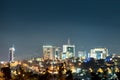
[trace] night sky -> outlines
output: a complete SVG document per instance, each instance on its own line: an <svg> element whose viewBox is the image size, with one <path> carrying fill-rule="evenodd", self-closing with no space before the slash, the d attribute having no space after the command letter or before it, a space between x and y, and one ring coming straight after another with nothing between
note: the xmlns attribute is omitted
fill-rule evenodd
<svg viewBox="0 0 120 80"><path fill-rule="evenodd" d="M0 3L0 60L8 60L8 58L9 48L14 44L16 50L15 53L15 59L21 59L28 58L34 56L41 56L42 58L42 45L48 44L62 47L63 44L67 44L67 39L70 38L71 42L71 44L75 44L76 46L76 54L78 50L86 50L88 53L90 49L98 47L105 47L109 49L109 53L115 53L119 54L120 52L120 0L93 0L95 1L89 0L1 0Z"/></svg>

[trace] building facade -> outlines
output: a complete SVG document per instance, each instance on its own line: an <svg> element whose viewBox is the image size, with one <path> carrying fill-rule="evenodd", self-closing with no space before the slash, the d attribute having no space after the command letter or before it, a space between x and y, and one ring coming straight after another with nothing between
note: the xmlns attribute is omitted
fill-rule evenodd
<svg viewBox="0 0 120 80"><path fill-rule="evenodd" d="M75 57L75 45L71 45L70 42L70 40L68 40L68 44L67 45L63 45L63 48L62 59Z"/></svg>
<svg viewBox="0 0 120 80"><path fill-rule="evenodd" d="M78 57L81 59L86 59L87 57L86 51L78 51Z"/></svg>
<svg viewBox="0 0 120 80"><path fill-rule="evenodd" d="M45 60L48 59L53 59L53 46L51 45L43 45L43 57Z"/></svg>
<svg viewBox="0 0 120 80"><path fill-rule="evenodd" d="M90 52L89 57L91 57L97 59L105 59L108 55L108 49L104 48L94 48L96 49L91 49Z"/></svg>
<svg viewBox="0 0 120 80"><path fill-rule="evenodd" d="M9 49L9 62L14 62L14 54L15 50L14 46L10 48Z"/></svg>
<svg viewBox="0 0 120 80"><path fill-rule="evenodd" d="M61 57L60 52L60 47L56 47L51 45L43 45L43 58L46 59L60 59L60 55Z"/></svg>
<svg viewBox="0 0 120 80"><path fill-rule="evenodd" d="M55 47L55 56L54 54L55 58L56 59L60 59L61 58L60 51L60 47Z"/></svg>

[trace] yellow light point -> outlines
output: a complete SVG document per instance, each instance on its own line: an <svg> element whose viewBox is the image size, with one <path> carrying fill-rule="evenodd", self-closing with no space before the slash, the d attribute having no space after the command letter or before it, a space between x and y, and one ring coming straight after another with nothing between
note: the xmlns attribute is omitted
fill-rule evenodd
<svg viewBox="0 0 120 80"><path fill-rule="evenodd" d="M28 65L24 63L23 62L23 66L28 67Z"/></svg>
<svg viewBox="0 0 120 80"><path fill-rule="evenodd" d="M53 73L49 70L48 71L49 73Z"/></svg>
<svg viewBox="0 0 120 80"><path fill-rule="evenodd" d="M112 72L113 71L109 68L107 68L108 72L108 74L111 74Z"/></svg>
<svg viewBox="0 0 120 80"><path fill-rule="evenodd" d="M61 72L64 74L66 74L66 70L65 69Z"/></svg>
<svg viewBox="0 0 120 80"><path fill-rule="evenodd" d="M58 74L58 71L55 71L54 74Z"/></svg>
<svg viewBox="0 0 120 80"><path fill-rule="evenodd" d="M92 68L89 68L89 71L92 72L93 72Z"/></svg>
<svg viewBox="0 0 120 80"><path fill-rule="evenodd" d="M103 73L103 72L102 68L100 68L96 71L102 73Z"/></svg>
<svg viewBox="0 0 120 80"><path fill-rule="evenodd" d="M76 69L74 68L70 70L72 70L72 73L76 73Z"/></svg>
<svg viewBox="0 0 120 80"><path fill-rule="evenodd" d="M18 72L19 75L22 73Z"/></svg>
<svg viewBox="0 0 120 80"><path fill-rule="evenodd" d="M57 70L59 70L59 66L57 66Z"/></svg>
<svg viewBox="0 0 120 80"><path fill-rule="evenodd" d="M115 72L119 72L119 68L117 67L115 67Z"/></svg>
<svg viewBox="0 0 120 80"><path fill-rule="evenodd" d="M12 74L17 75L17 72L15 71L12 72L14 73Z"/></svg>

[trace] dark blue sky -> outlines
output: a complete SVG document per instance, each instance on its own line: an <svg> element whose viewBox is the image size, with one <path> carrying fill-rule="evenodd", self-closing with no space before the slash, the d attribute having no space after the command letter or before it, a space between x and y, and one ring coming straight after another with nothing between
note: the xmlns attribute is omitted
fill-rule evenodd
<svg viewBox="0 0 120 80"><path fill-rule="evenodd" d="M55 45L58 46L62 47L62 44L66 44L67 43L67 39L70 38L72 43L76 45L76 51L80 50L84 50L88 51L92 48L99 47L104 47L108 48L110 53L120 53L120 5L120 1L106 0L93 0L95 1L89 0L3 0L1 1L0 2L0 60L8 60L9 47L11 47L13 43L14 44L16 49L15 54L16 58L19 59L25 58L33 56L38 56L38 55L42 56L42 45L47 44Z"/></svg>

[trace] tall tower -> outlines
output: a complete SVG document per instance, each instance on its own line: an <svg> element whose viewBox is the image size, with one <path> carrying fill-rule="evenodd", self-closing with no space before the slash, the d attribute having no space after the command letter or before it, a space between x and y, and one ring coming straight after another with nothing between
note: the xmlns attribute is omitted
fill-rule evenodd
<svg viewBox="0 0 120 80"><path fill-rule="evenodd" d="M48 59L53 59L53 52L54 54L53 46L51 45L43 45L43 56L45 60Z"/></svg>
<svg viewBox="0 0 120 80"><path fill-rule="evenodd" d="M10 48L9 49L9 60L10 62L14 62L14 54L15 50L14 45Z"/></svg>
<svg viewBox="0 0 120 80"><path fill-rule="evenodd" d="M55 59L60 59L60 47L55 47Z"/></svg>
<svg viewBox="0 0 120 80"><path fill-rule="evenodd" d="M68 44L67 45L63 45L63 50L62 59L75 57L75 45L71 45L70 40L69 38L68 40Z"/></svg>

